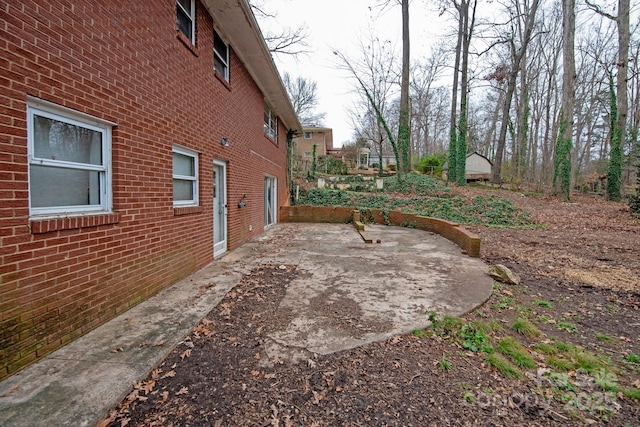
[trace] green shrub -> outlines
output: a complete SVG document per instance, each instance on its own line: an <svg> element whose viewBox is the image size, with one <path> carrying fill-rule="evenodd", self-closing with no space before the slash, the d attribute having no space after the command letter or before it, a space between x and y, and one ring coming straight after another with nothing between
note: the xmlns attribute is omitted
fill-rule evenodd
<svg viewBox="0 0 640 427"><path fill-rule="evenodd" d="M441 153L428 156L424 156L420 161L417 167L417 170L425 174L432 175L440 177L442 173L442 167L446 159L446 155Z"/></svg>

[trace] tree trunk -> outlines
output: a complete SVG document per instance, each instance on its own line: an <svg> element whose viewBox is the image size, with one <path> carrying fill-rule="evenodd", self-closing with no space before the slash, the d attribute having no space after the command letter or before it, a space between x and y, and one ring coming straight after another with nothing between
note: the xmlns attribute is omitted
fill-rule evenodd
<svg viewBox="0 0 640 427"><path fill-rule="evenodd" d="M402 53L402 70L401 85L400 108L398 132L398 140L401 150L401 163L399 166L405 173L409 172L411 167L410 160L410 125L409 121L410 117L409 92L410 43L409 24L409 0L402 0L402 42L403 46Z"/></svg>
<svg viewBox="0 0 640 427"><path fill-rule="evenodd" d="M575 0L563 0L563 64L562 107L560 115L559 131L556 146L554 161L554 173L553 184L566 200L570 200L571 188L571 155L575 90L575 81L576 77L575 68L574 43L575 25ZM561 178L558 184L557 177Z"/></svg>
<svg viewBox="0 0 640 427"><path fill-rule="evenodd" d="M455 56L454 74L452 92L451 114L450 123L449 154L448 181L455 182L457 177L457 157L458 159L457 148L457 97L459 81L459 74L463 34L463 23L460 6L454 0L454 5L459 12L458 29L458 35Z"/></svg>
<svg viewBox="0 0 640 427"><path fill-rule="evenodd" d="M473 8L470 16L469 5L469 0L463 0L460 9L460 18L463 23L462 56L461 57L462 64L461 75L461 86L460 117L458 129L457 154L456 169L457 167L456 178L456 182L460 185L466 185L466 164L468 127L467 123L468 105L468 62L470 45L475 22L475 13L477 0L474 1Z"/></svg>
<svg viewBox="0 0 640 427"><path fill-rule="evenodd" d="M626 129L628 106L627 81L629 57L630 31L630 0L619 0L617 21L618 31L618 60L617 67L618 71L617 76L617 119L611 141L611 153L610 166L608 176L608 198L611 200L620 200L622 193L621 188L622 166L622 159L621 146L624 142L626 137Z"/></svg>

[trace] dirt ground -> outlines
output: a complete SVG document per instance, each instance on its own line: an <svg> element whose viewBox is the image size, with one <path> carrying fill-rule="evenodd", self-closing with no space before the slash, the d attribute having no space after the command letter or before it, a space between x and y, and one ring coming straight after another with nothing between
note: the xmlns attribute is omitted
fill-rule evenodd
<svg viewBox="0 0 640 427"><path fill-rule="evenodd" d="M465 324L492 325L485 343L496 347L505 336L517 339L536 365L520 369L521 375L506 376L488 363L487 352L469 346L442 325L447 322L442 313L434 313L434 328L326 356L318 356L297 364L267 359L263 352L267 333L284 319L274 318L288 282L298 274L293 266L264 265L248 274L147 379L134 385L133 391L102 425L115 426L477 426L572 426L595 425L638 426L640 421L640 393L640 224L624 205L607 202L594 196L575 196L570 204L552 198L498 190L466 188L453 191L472 195L490 191L508 197L530 213L541 226L535 229L505 229L469 227L482 237L482 259L488 264L504 264L521 277L521 285L495 284L493 295L482 307L459 320ZM590 355L605 364L589 369L559 368L541 348L576 348L567 359ZM522 335L513 325L516 320L525 318L542 331L538 336ZM350 328L350 312L342 315L343 327Z"/></svg>

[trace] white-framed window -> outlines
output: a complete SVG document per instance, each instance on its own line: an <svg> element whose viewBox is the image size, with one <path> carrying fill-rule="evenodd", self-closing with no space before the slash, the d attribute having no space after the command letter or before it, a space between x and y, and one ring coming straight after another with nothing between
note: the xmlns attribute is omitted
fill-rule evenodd
<svg viewBox="0 0 640 427"><path fill-rule="evenodd" d="M172 151L173 157L173 202L174 206L191 206L198 205L198 152L179 146L174 146Z"/></svg>
<svg viewBox="0 0 640 427"><path fill-rule="evenodd" d="M195 0L177 0L176 7L176 28L180 31L195 45Z"/></svg>
<svg viewBox="0 0 640 427"><path fill-rule="evenodd" d="M304 157L311 157L312 153L310 152L304 152Z"/></svg>
<svg viewBox="0 0 640 427"><path fill-rule="evenodd" d="M304 139L312 139L312 132L304 132Z"/></svg>
<svg viewBox="0 0 640 427"><path fill-rule="evenodd" d="M78 213L89 213L110 212L112 208L111 143L111 134L114 123L82 113L33 97L28 97L27 110L27 121L29 176L29 203L31 215L64 215Z"/></svg>
<svg viewBox="0 0 640 427"><path fill-rule="evenodd" d="M214 69L225 79L223 80L229 81L229 47L222 39L214 29Z"/></svg>
<svg viewBox="0 0 640 427"><path fill-rule="evenodd" d="M276 114L272 110L265 102L264 107L264 131L267 136L275 142L277 143L277 134L278 122Z"/></svg>

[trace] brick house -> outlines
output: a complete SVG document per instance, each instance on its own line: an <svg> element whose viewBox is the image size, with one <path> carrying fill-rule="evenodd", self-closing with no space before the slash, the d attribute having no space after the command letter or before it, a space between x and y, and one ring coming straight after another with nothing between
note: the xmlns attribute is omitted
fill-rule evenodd
<svg viewBox="0 0 640 427"><path fill-rule="evenodd" d="M308 160L312 159L313 149L313 145L316 145L316 157L322 157L327 156L330 151L333 150L333 133L331 128L315 127L308 127L304 126L302 135L295 137L294 140L294 155L304 160Z"/></svg>
<svg viewBox="0 0 640 427"><path fill-rule="evenodd" d="M246 0L79 1L29 0L18 2L0 1L0 379L83 334L202 267L226 251L237 247L277 221L278 206L288 204L287 161L287 132L302 130Z"/></svg>
<svg viewBox="0 0 640 427"><path fill-rule="evenodd" d="M302 170L309 170L313 161L313 146L316 145L316 160L330 156L340 158L339 150L333 149L333 130L329 128L313 126L304 126L302 134L296 136L293 140L293 154L297 169Z"/></svg>

